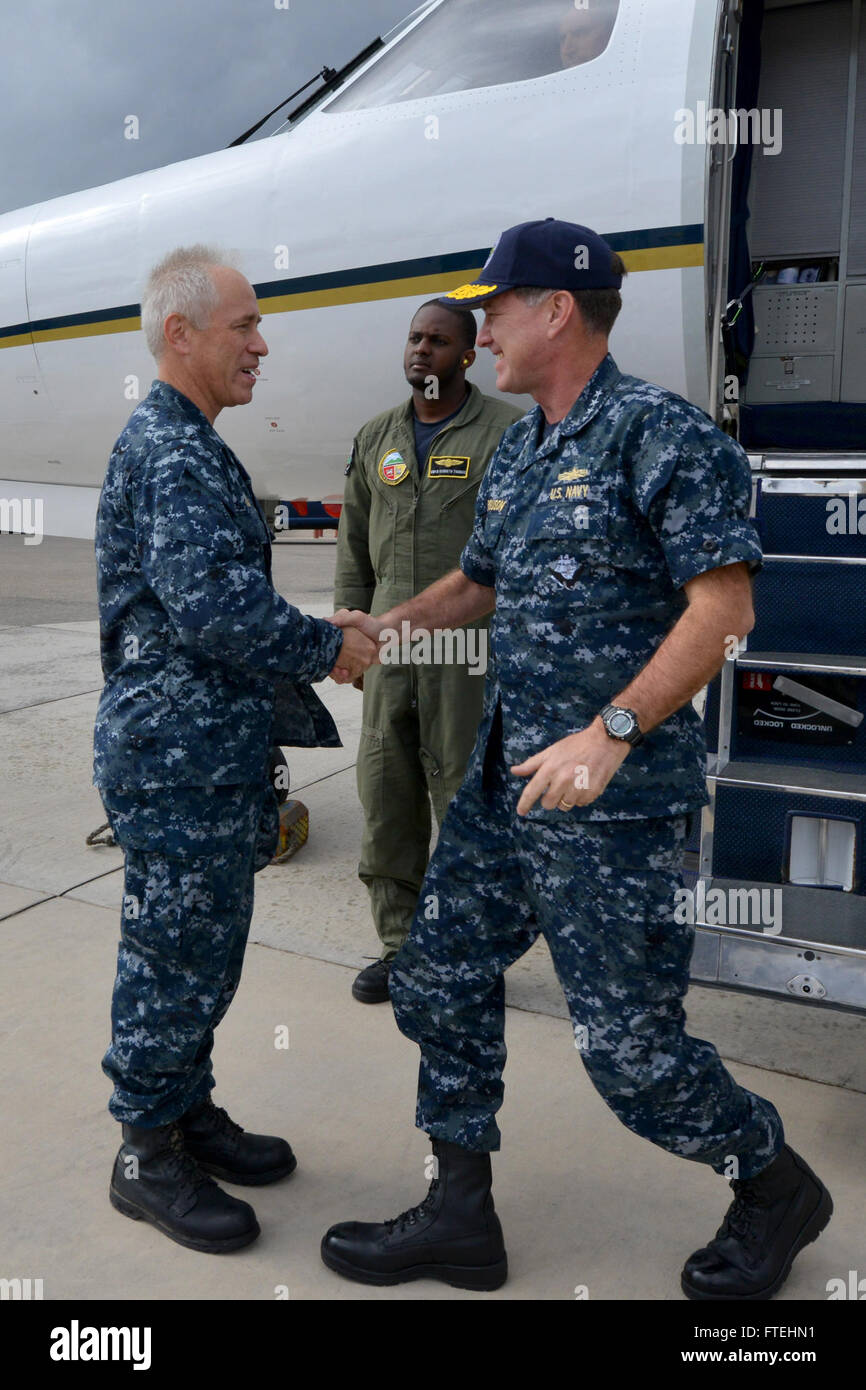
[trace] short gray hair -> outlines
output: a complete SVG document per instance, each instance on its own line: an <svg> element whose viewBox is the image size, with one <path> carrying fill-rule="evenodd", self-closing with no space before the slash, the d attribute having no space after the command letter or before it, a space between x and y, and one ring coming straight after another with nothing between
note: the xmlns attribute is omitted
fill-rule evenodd
<svg viewBox="0 0 866 1390"><path fill-rule="evenodd" d="M524 302L531 307L536 307L542 303L547 297L557 292L554 288L544 288L532 286L521 286L515 288L513 292Z"/></svg>
<svg viewBox="0 0 866 1390"><path fill-rule="evenodd" d="M609 335L622 307L622 299L619 291L613 288L569 291L575 300L585 325L590 333ZM517 287L513 292L531 307L537 307L550 295L557 292L555 288L532 287ZM628 274L627 268L618 253L612 251L611 264L612 272L622 277Z"/></svg>
<svg viewBox="0 0 866 1390"><path fill-rule="evenodd" d="M151 353L158 362L165 351L164 326L166 318L173 313L181 314L198 330L205 328L220 298L209 270L217 266L238 269L230 256L216 248L202 244L178 248L168 254L152 269L142 296L141 309L142 328Z"/></svg>

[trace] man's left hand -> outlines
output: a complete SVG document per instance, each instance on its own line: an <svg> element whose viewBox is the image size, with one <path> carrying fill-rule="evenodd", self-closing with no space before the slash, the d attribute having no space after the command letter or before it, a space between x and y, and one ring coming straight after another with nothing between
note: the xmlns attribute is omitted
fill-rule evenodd
<svg viewBox="0 0 866 1390"><path fill-rule="evenodd" d="M574 805L587 805L599 797L631 750L631 744L610 738L598 716L590 725L550 746L510 769L515 776L531 777L517 804L517 813L524 816L540 798L542 807L549 810L558 808L565 814Z"/></svg>

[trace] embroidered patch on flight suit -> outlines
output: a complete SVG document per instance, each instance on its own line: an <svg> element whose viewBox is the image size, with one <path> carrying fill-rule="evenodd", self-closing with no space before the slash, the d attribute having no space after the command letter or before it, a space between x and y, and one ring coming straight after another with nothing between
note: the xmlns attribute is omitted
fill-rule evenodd
<svg viewBox="0 0 866 1390"><path fill-rule="evenodd" d="M446 477L465 479L469 476L470 456L430 456L428 463L427 476L431 478Z"/></svg>
<svg viewBox="0 0 866 1390"><path fill-rule="evenodd" d="M378 475L387 485L396 485L402 482L409 474L409 468L398 450L389 450L382 458L378 465Z"/></svg>

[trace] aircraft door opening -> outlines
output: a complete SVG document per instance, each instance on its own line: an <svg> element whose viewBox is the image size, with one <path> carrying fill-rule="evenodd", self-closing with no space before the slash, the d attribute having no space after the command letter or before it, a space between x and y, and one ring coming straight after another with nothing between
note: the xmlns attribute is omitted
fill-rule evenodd
<svg viewBox="0 0 866 1390"><path fill-rule="evenodd" d="M863 619L866 541L866 334L858 332L861 305L866 312L866 12L862 0L767 0L744 8L739 57L738 106L751 88L758 141L737 151L732 184L729 301L724 330L725 369L739 384L739 410L731 409L753 469L755 518L764 551L764 565L754 582L755 625L744 648L731 656L707 695L710 806L704 812L696 867L698 910L693 976L708 983L866 1013L866 626Z"/></svg>

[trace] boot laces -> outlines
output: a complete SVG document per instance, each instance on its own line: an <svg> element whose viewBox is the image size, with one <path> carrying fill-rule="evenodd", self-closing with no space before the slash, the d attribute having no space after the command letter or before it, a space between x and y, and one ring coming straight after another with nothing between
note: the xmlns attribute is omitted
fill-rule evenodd
<svg viewBox="0 0 866 1390"><path fill-rule="evenodd" d="M208 1117L215 1131L226 1138L236 1141L241 1137L244 1131L240 1125L233 1121L224 1108L215 1106L211 1101L208 1107Z"/></svg>
<svg viewBox="0 0 866 1390"><path fill-rule="evenodd" d="M384 1223L390 1235L396 1227L402 1232L409 1226L413 1226L420 1220L430 1215L435 1196L440 1186L440 1179L437 1177L432 1179L428 1194L420 1204L406 1210L396 1217L388 1220Z"/></svg>
<svg viewBox="0 0 866 1390"><path fill-rule="evenodd" d="M171 1176L181 1184L184 1191L192 1194L202 1187L214 1182L198 1165L186 1150L183 1132L175 1124L168 1137L168 1158L166 1166Z"/></svg>
<svg viewBox="0 0 866 1390"><path fill-rule="evenodd" d="M748 1180L733 1180L732 1185L735 1194L735 1198L726 1216L724 1226L725 1232L733 1235L747 1242L757 1238L761 1215L766 1205L758 1188Z"/></svg>

